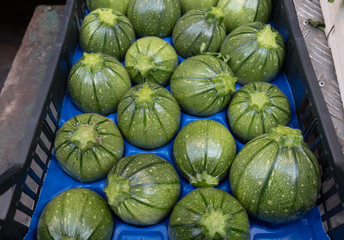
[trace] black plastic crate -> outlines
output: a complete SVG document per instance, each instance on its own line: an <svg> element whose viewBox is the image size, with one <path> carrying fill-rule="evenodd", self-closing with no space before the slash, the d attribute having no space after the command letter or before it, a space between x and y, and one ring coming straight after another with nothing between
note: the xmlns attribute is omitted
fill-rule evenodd
<svg viewBox="0 0 344 240"><path fill-rule="evenodd" d="M85 0L68 0L66 6L61 26L41 88L25 135L13 165L0 176L0 239L22 239L27 232L33 212L38 200L45 174L52 156L54 138L56 133L61 112L63 100L66 92L66 84L73 57L78 41L78 35L82 20L85 15ZM322 188L317 204L320 210L324 227L331 239L344 239L344 156L316 78L298 22L294 6L292 0L274 0L272 17L276 29L286 36L286 46L287 52L283 71L289 82L294 97L299 125L303 133L305 141L318 159L321 166L322 180Z"/></svg>

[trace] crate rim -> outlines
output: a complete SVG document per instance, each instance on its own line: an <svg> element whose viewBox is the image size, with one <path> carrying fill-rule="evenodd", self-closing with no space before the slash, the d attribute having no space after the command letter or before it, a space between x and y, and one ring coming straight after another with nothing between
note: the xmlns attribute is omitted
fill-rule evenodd
<svg viewBox="0 0 344 240"><path fill-rule="evenodd" d="M289 19L291 30L294 34L295 42L295 46L301 57L305 61L302 61L303 67L306 77L308 85L310 88L313 99L315 103L315 107L318 114L318 123L320 123L324 131L323 135L324 134L328 142L329 151L332 156L333 163L336 168L332 166L337 185L339 180L339 182L343 189L344 192L344 177L341 180L341 176L344 176L344 155L343 151L336 132L328 109L326 104L317 79L310 57L308 53L307 47L305 42L299 25L294 3L294 1L290 0L293 4L285 4L286 7L289 14L287 16ZM341 201L344 202L344 194L341 194ZM315 93L317 97L313 97ZM292 5L293 9L290 9Z"/></svg>

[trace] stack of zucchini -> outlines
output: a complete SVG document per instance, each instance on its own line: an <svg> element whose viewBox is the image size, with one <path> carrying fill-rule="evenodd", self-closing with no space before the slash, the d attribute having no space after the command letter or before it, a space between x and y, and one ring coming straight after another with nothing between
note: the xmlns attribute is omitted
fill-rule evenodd
<svg viewBox="0 0 344 240"><path fill-rule="evenodd" d="M263 221L280 224L301 219L316 203L320 186L320 175L317 160L305 144L300 130L288 127L291 117L290 101L278 87L270 83L281 70L285 53L283 38L268 22L271 14L271 0L86 0L90 12L84 19L80 32L80 46L84 53L71 69L68 81L68 93L74 105L84 113L73 117L60 128L55 139L55 156L66 173L81 182L87 183L107 178L103 192L107 201L90 189L69 189L60 194L48 203L40 218L37 233L38 239L111 239L115 223L110 209L126 223L141 226L156 224L169 216L169 239L250 239L250 228L248 214ZM170 162L149 151L166 151L166 145L170 145L174 161ZM140 149L143 153L125 156L124 150L126 143ZM186 181L196 189L181 197L181 180ZM231 193L216 188L222 180L230 178ZM214 121L209 118L221 112L226 114L228 122ZM106 116L113 113L117 114L117 125ZM189 116L193 116L192 121L186 122ZM244 144L242 149L236 147Z"/></svg>

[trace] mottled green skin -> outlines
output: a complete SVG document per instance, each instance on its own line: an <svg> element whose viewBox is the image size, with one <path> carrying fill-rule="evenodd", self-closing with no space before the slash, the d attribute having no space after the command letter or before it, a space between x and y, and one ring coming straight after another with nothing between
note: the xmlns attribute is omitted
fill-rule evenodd
<svg viewBox="0 0 344 240"><path fill-rule="evenodd" d="M99 13L105 11L110 10L106 8L101 8L93 11L86 16L82 23L81 29L80 31L79 42L82 49L87 52L99 52L110 55L116 58L121 61L124 59L126 52L135 40L135 32L133 27L128 18L120 12L116 10L112 10L112 14L116 15L117 19L116 23L112 25L108 25L103 23L99 20Z"/></svg>
<svg viewBox="0 0 344 240"><path fill-rule="evenodd" d="M184 112L192 115L201 116L207 116L212 115L224 109L228 104L232 94L235 90L234 86L235 84L235 80L223 80L222 85L218 82L218 90L213 79L214 79L224 73L229 75L234 79L234 75L231 70L225 62L215 57L208 55L198 55L185 60L179 65L171 77L170 84L171 92ZM219 89L225 93L220 95Z"/></svg>
<svg viewBox="0 0 344 240"><path fill-rule="evenodd" d="M85 63L83 57L77 62L73 66L70 72L68 80L68 89L73 103L83 112L93 112L105 115L116 112L120 99L131 86L131 82L129 74L119 61L112 57L107 55L102 55L104 62L101 68L95 68Z"/></svg>
<svg viewBox="0 0 344 240"><path fill-rule="evenodd" d="M173 31L172 36L172 42L174 47L179 55L184 58L188 58L192 56L199 55L204 52L218 52L220 49L222 43L226 36L226 32L225 27L223 21L220 23L215 23L207 21L205 18L208 10L202 9L193 9L188 12L181 17L178 21Z"/></svg>
<svg viewBox="0 0 344 240"><path fill-rule="evenodd" d="M226 28L228 34L233 30L239 26L249 23L256 22L261 22L266 23L269 21L272 9L271 0L219 0L217 7L220 7L223 11L225 15L225 19L224 21Z"/></svg>
<svg viewBox="0 0 344 240"><path fill-rule="evenodd" d="M125 66L131 77L133 83L138 84L146 82L151 82L156 83L162 86L168 85L171 76L178 64L178 57L173 47L167 42L160 38L156 37L146 37L138 40L131 46L127 52L125 59ZM139 64L142 56L146 56L154 63L148 68L142 68Z"/></svg>
<svg viewBox="0 0 344 240"><path fill-rule="evenodd" d="M129 0L127 15L133 25L135 29L136 34L138 37L149 36L156 36L162 38L166 37L171 35L173 29L177 21L181 15L180 4L180 0Z"/></svg>
<svg viewBox="0 0 344 240"><path fill-rule="evenodd" d="M234 195L250 214L264 221L275 223L285 223L296 220L304 216L307 212L313 208L317 200L321 184L320 179L319 166L317 160L304 142L300 141L299 145L293 146L284 146L269 136L269 134L264 134L255 138L245 145L243 149L236 156L232 164L230 172L230 182Z"/></svg>
<svg viewBox="0 0 344 240"><path fill-rule="evenodd" d="M143 83L132 87L123 97L118 107L118 126L124 136L132 145L146 149L152 149L160 147L168 143L176 134L179 128L181 112L177 102L171 94L165 88L153 83ZM156 95L151 98L152 102L152 105L142 106L137 105L137 98L135 93L142 89L145 84L147 84L149 87Z"/></svg>
<svg viewBox="0 0 344 240"><path fill-rule="evenodd" d="M54 144L55 150L55 155L61 166L69 175L80 181L86 182L95 181L104 178L119 159L123 156L124 144L122 136L114 122L107 118L97 114L84 114L73 117L69 120L61 127L57 133ZM72 139L80 125L93 126L96 138L92 141L88 142L89 147L84 149L79 145L81 143Z"/></svg>
<svg viewBox="0 0 344 240"><path fill-rule="evenodd" d="M39 220L37 234L37 240L71 239L80 240L82 239L95 240L107 240L111 239L114 227L114 222L111 211L105 200L93 191L85 188L73 188L65 191L56 196L47 204L42 213Z"/></svg>
<svg viewBox="0 0 344 240"><path fill-rule="evenodd" d="M193 9L199 8L204 9L206 9L210 7L215 7L219 0L184 0L180 0L181 7L182 13L183 14Z"/></svg>
<svg viewBox="0 0 344 240"><path fill-rule="evenodd" d="M279 88L269 83L261 82L251 83L244 86L235 93L230 101L227 114L228 120L231 130L235 137L243 143L245 143L262 134L269 132L274 127L281 125L289 125L291 112L290 111L290 105L288 99ZM257 103L252 102L251 95L258 92L264 93L271 102L265 103L261 109L255 106Z"/></svg>
<svg viewBox="0 0 344 240"><path fill-rule="evenodd" d="M270 49L262 47L258 43L256 34L265 27L265 24L258 22L243 25L237 28L230 33L223 42L220 52L224 56L229 56L230 58L228 63L238 80L238 84L244 85L253 82L269 82L279 73L283 64L285 53L285 48L282 36L276 30L272 28L272 31L278 33L276 40L278 47L275 49Z"/></svg>
<svg viewBox="0 0 344 240"><path fill-rule="evenodd" d="M110 188L117 182L109 182L109 177L113 175L119 176L129 180L130 191L129 189L130 196L116 206L110 204L111 209L124 221L130 224L142 226L152 225L158 223L168 215L172 209L178 198L180 190L180 182L177 174L174 168L169 162L154 154L146 153L132 155L121 159L115 167L110 171L106 185L106 188ZM105 195L108 200L114 196Z"/></svg>
<svg viewBox="0 0 344 240"><path fill-rule="evenodd" d="M189 180L190 183L196 186L203 187L208 187L215 186L228 175L229 168L236 154L236 144L230 132L221 124L215 121L207 119L193 121L186 125L178 134L174 143L173 149L175 164L182 176Z"/></svg>
<svg viewBox="0 0 344 240"><path fill-rule="evenodd" d="M98 8L111 8L119 11L126 16L129 0L86 0L87 5L90 11L93 11L97 9Z"/></svg>
<svg viewBox="0 0 344 240"><path fill-rule="evenodd" d="M250 230L248 217L245 210L236 199L226 192L213 188L201 188L193 191L180 200L175 206L171 214L169 225L169 236L170 240L184 240L197 239L201 240L210 239L218 240L222 239L229 240L246 240L250 239ZM221 236L218 234L211 238L205 229L200 223L200 220L208 208L213 208L226 215L226 221L224 221L224 225L216 224L217 219L214 219L214 223L215 227L219 227L225 235Z"/></svg>

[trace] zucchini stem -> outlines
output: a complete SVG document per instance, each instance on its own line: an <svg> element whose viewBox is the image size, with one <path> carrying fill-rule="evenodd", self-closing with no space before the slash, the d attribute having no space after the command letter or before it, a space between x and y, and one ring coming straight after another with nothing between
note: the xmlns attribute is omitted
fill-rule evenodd
<svg viewBox="0 0 344 240"><path fill-rule="evenodd" d="M249 94L248 105L248 109L257 112L257 113L265 111L267 109L272 106L272 104L270 98L268 97L266 92L260 92L256 91Z"/></svg>
<svg viewBox="0 0 344 240"><path fill-rule="evenodd" d="M238 78L231 76L231 74L227 72L222 72L212 79L215 85L215 89L217 90L219 96L225 96L234 92L235 92L235 84Z"/></svg>
<svg viewBox="0 0 344 240"><path fill-rule="evenodd" d="M294 129L284 126L280 125L270 130L269 134L268 132L268 136L274 140L282 146L287 147L292 147L301 146L303 142L303 137L300 129Z"/></svg>
<svg viewBox="0 0 344 240"><path fill-rule="evenodd" d="M82 64L83 66L93 73L96 71L101 69L104 68L105 62L103 57L102 54L98 53L88 53L84 52L83 55L82 60L81 58Z"/></svg>
<svg viewBox="0 0 344 240"><path fill-rule="evenodd" d="M148 73L155 70L156 69L156 65L153 57L140 53L139 55L138 53L136 60L136 64L134 65L134 69L136 69L141 75L144 79L146 79Z"/></svg>
<svg viewBox="0 0 344 240"><path fill-rule="evenodd" d="M154 90L152 89L151 88L147 82L143 84L142 83L143 87L142 88L138 90L135 94L136 99L135 100L136 107L139 108L143 107L144 108L154 107L154 102L156 94Z"/></svg>
<svg viewBox="0 0 344 240"><path fill-rule="evenodd" d="M202 231L208 238L213 239L225 239L227 235L227 232L229 227L227 221L231 218L231 214L224 214L222 210L220 209L214 209L214 207L210 206L209 206L201 217L199 223L201 227Z"/></svg>
<svg viewBox="0 0 344 240"><path fill-rule="evenodd" d="M273 31L273 29L270 24L266 24L264 28L257 33L256 32L257 41L260 47L262 47L268 49L277 49L278 47L276 40L277 35L278 37L278 33L277 31Z"/></svg>
<svg viewBox="0 0 344 240"><path fill-rule="evenodd" d="M211 24L217 25L221 25L223 23L224 19L224 14L221 8L215 7L211 7L206 10L205 19L205 20Z"/></svg>
<svg viewBox="0 0 344 240"><path fill-rule="evenodd" d="M101 139L96 130L94 124L90 123L90 124L77 123L76 125L76 129L72 134L70 138L71 141L83 151L86 150L90 149L97 145L101 144Z"/></svg>
<svg viewBox="0 0 344 240"><path fill-rule="evenodd" d="M112 9L102 9L102 11L99 11L98 14L98 18L101 23L102 24L107 27L109 27L113 26L117 23L118 19L118 17L114 14Z"/></svg>
<svg viewBox="0 0 344 240"><path fill-rule="evenodd" d="M219 181L218 177L216 177L212 176L205 172L200 173L196 173L196 176L189 176L190 178L190 183L195 186L200 187L210 187L218 185Z"/></svg>
<svg viewBox="0 0 344 240"><path fill-rule="evenodd" d="M118 176L114 174L108 177L106 187L102 190L105 192L107 200L110 206L115 207L117 207L123 202L127 199L131 197L130 190L129 179L123 178L122 176Z"/></svg>

